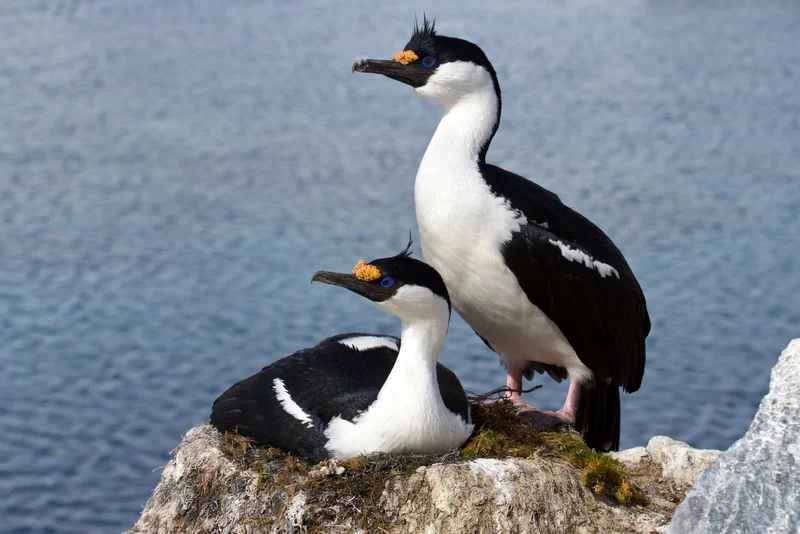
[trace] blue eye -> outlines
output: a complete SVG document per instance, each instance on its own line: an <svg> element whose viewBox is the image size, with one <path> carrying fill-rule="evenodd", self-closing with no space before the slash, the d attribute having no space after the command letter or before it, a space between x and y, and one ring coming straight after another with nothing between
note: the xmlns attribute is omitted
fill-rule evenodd
<svg viewBox="0 0 800 534"><path fill-rule="evenodd" d="M395 286L395 281L392 277L386 276L381 279L380 284L381 288L391 288Z"/></svg>
<svg viewBox="0 0 800 534"><path fill-rule="evenodd" d="M435 58L431 56L428 56L423 59L421 63L424 68L431 68L435 66L436 64L436 58Z"/></svg>

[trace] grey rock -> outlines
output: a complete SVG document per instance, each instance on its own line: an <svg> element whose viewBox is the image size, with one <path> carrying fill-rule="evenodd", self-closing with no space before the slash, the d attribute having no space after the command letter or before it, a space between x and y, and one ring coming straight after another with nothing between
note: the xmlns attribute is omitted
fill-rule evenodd
<svg viewBox="0 0 800 534"><path fill-rule="evenodd" d="M674 440L664 436L655 436L649 442L646 450L654 462L661 465L663 476L667 477L686 484L693 484L698 476L714 461L721 455L721 451L716 450L696 449L683 442Z"/></svg>
<svg viewBox="0 0 800 534"><path fill-rule="evenodd" d="M800 529L800 339L795 339L783 352L772 372L769 392L762 401L754 420L745 436L736 442L699 476L693 488L679 506L667 531L673 534L697 533L796 534Z"/></svg>
<svg viewBox="0 0 800 534"><path fill-rule="evenodd" d="M696 449L683 442L677 441L665 436L654 436L646 447L638 447L608 454L619 461L628 469L634 469L644 463L651 463L661 468L662 476L684 485L692 485L699 474L710 464L719 457L722 451Z"/></svg>
<svg viewBox="0 0 800 534"><path fill-rule="evenodd" d="M632 482L644 490L647 506L620 506L597 496L582 484L580 471L561 461L546 457L499 459L456 460L451 463L435 463L396 474L386 480L369 509L353 501L353 495L328 494L323 485L338 481L346 481L349 474L339 472L343 464L327 461L314 467L313 472L325 475L288 483L276 481L280 473L262 464L263 471L257 472L230 457L224 437L209 425L203 425L188 432L163 471L161 480L130 534L169 534L179 532L282 534L323 531L340 533L377 532L381 529L363 529L361 517L369 511L370 517L385 517L384 531L393 534L420 533L481 532L614 534L649 533L662 531L667 525L676 505L685 494L685 486L676 490L661 477L651 475L658 468L648 461L641 462L641 474L631 471Z"/></svg>
<svg viewBox="0 0 800 534"><path fill-rule="evenodd" d="M616 452L611 452L607 454L619 461L628 468L634 467L640 464L641 462L650 460L650 455L645 447L636 447Z"/></svg>

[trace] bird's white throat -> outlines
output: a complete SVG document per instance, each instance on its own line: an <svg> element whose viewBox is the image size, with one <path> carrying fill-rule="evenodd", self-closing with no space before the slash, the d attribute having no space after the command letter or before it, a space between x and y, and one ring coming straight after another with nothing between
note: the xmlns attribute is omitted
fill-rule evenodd
<svg viewBox="0 0 800 534"><path fill-rule="evenodd" d="M333 456L345 458L367 453L384 451L435 452L457 447L470 436L472 426L444 406L438 384L436 366L449 324L449 310L446 300L434 296L426 289L418 288L429 293L431 298L419 300L417 307L404 302L402 314L392 307L401 307L391 302L394 298L381 305L402 319L401 347L395 364L374 403L351 423L340 418L333 418L326 431L329 441L326 446ZM418 287L402 287L406 297Z"/></svg>
<svg viewBox="0 0 800 534"><path fill-rule="evenodd" d="M400 350L395 364L371 409L386 410L396 410L400 405L414 413L427 410L444 408L438 386L436 374L436 365L449 325L449 308L446 300L435 295L427 288L412 285L401 287L391 299L377 304L401 319L402 327Z"/></svg>
<svg viewBox="0 0 800 534"><path fill-rule="evenodd" d="M449 287L454 281L451 272L442 273L441 268L447 269L454 263L459 263L472 253L476 243L487 238L492 241L508 239L508 231L519 227L510 216L511 227L504 221L494 221L499 216L507 220L508 209L492 210L492 204L501 203L491 192L487 183L481 176L479 166L480 154L492 137L499 119L500 104L491 75L483 68L470 63L472 67L470 91L456 95L448 95L438 100L446 110L427 148L419 167L415 183L415 205L422 248L427 262L432 264L440 273ZM435 253L447 246L454 256L447 262L440 261ZM502 235L480 236L501 228Z"/></svg>
<svg viewBox="0 0 800 534"><path fill-rule="evenodd" d="M492 136L499 118L500 105L492 77L487 70L472 63L456 62L440 66L438 72L431 77L426 85L415 90L422 96L438 102L443 106L445 113L426 151L421 168L427 163L433 163L442 158L470 160L476 162L480 151Z"/></svg>

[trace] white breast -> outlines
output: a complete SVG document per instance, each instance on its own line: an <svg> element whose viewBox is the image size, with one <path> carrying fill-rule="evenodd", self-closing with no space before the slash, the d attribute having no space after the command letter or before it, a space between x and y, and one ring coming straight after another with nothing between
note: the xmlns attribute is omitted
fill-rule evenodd
<svg viewBox="0 0 800 534"><path fill-rule="evenodd" d="M415 183L415 201L421 244L425 260L439 271L447 286L454 308L475 331L489 342L502 358L509 362L536 361L565 367L573 378L580 380L591 376L591 372L579 359L559 328L538 308L529 301L514 275L506 265L500 248L527 220L500 198L494 195L479 173L477 164L464 159L450 158L436 153L429 148L420 166Z"/></svg>
<svg viewBox="0 0 800 534"><path fill-rule="evenodd" d="M474 425L447 409L442 400L436 380L435 363L426 370L424 365L402 361L400 356L398 362L374 403L351 422L338 417L331 420L325 432L328 441L326 447L333 457L344 459L376 452L395 452L436 453L458 448L471 434Z"/></svg>
<svg viewBox="0 0 800 534"><path fill-rule="evenodd" d="M331 420L325 432L329 440L325 446L333 458L345 459L376 452L386 452L436 453L456 449L468 439L474 427L466 422L459 416L447 410L419 412L414 405L402 402L401 398L392 403L376 403L352 422L338 417Z"/></svg>

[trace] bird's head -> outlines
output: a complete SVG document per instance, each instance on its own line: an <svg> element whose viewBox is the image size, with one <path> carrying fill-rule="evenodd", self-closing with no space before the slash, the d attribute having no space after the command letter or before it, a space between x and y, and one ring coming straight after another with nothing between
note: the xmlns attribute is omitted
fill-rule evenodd
<svg viewBox="0 0 800 534"><path fill-rule="evenodd" d="M480 47L466 40L439 35L435 31L435 23L425 18L421 27L416 23L410 40L403 49L388 60L362 59L353 64L353 71L380 74L412 86L418 94L427 99L439 102L447 108L464 97L473 93L494 90L499 99L500 91L495 70Z"/></svg>
<svg viewBox="0 0 800 534"><path fill-rule="evenodd" d="M325 271L317 271L312 278L312 282L319 282L342 287L367 298L404 321L410 321L445 315L449 321L450 307L450 299L445 285L439 273L432 267L410 256L411 240L406 249L397 255L391 257L376 259L368 263L362 260L357 263L350 273L340 273Z"/></svg>

